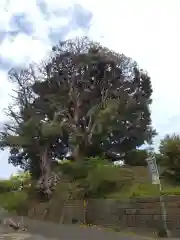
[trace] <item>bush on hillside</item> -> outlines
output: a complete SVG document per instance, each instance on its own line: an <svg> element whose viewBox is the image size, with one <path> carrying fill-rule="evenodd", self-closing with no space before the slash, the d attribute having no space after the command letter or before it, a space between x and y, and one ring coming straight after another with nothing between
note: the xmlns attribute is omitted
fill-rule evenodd
<svg viewBox="0 0 180 240"><path fill-rule="evenodd" d="M28 175L25 173L21 173L18 175L12 176L10 179L6 180L1 180L0 183L0 207L2 207L7 210L10 211L16 212L23 211L26 206L28 194L26 191L22 190L22 188L27 179L27 177L24 178L23 176Z"/></svg>
<svg viewBox="0 0 180 240"><path fill-rule="evenodd" d="M60 164L60 169L70 182L74 182L78 191L82 198L82 195L87 198L98 197L104 197L108 193L114 191L121 191L122 187L127 186L125 187L129 187L132 185L133 175L132 171L130 169L119 166L116 166L109 162L99 157L92 158L87 158L82 162L70 162L68 161L64 163Z"/></svg>
<svg viewBox="0 0 180 240"><path fill-rule="evenodd" d="M161 140L159 148L159 153L160 151L161 157L160 164L165 167L165 169L164 176L175 181L176 182L180 182L180 135L176 134L171 134L173 135L167 135Z"/></svg>
<svg viewBox="0 0 180 240"><path fill-rule="evenodd" d="M11 212L17 212L17 213L22 211L25 207L27 198L27 194L23 191L14 191L16 192L11 192L0 194L0 206L7 210Z"/></svg>
<svg viewBox="0 0 180 240"><path fill-rule="evenodd" d="M126 164L132 166L147 166L147 162L146 160L148 157L148 151L144 149L136 149L134 150L133 150L127 153L124 159L125 163Z"/></svg>
<svg viewBox="0 0 180 240"><path fill-rule="evenodd" d="M18 190L21 186L21 182L17 180L18 181L8 180L1 180L0 183L0 194L4 193Z"/></svg>

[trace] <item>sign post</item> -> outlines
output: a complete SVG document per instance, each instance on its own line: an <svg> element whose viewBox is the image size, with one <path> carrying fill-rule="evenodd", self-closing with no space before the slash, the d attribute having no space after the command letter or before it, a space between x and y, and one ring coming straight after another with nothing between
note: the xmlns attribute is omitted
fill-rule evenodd
<svg viewBox="0 0 180 240"><path fill-rule="evenodd" d="M159 189L160 196L159 194L161 207L162 217L164 229L166 231L167 237L169 237L169 233L167 225L167 212L165 206L164 199L162 193L162 186L160 181L158 167L156 161L156 159L154 155L151 155L150 157L146 159L147 163L148 163L148 167L151 174L152 180L152 184L158 185Z"/></svg>

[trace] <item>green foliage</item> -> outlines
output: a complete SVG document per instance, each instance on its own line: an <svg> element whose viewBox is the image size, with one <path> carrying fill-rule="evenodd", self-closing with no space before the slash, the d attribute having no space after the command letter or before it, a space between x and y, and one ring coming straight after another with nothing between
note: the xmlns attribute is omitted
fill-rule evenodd
<svg viewBox="0 0 180 240"><path fill-rule="evenodd" d="M31 175L30 172L26 171L25 172L23 171L19 171L17 174L13 175L10 177L10 181L18 181L25 182L30 180L31 179Z"/></svg>
<svg viewBox="0 0 180 240"><path fill-rule="evenodd" d="M124 200L132 198L138 198L155 197L159 197L160 195L167 196L173 196L180 195L180 187L178 186L163 185L163 188L160 194L159 185L153 185L150 183L135 183L128 189L126 188L121 190L123 191L119 192L117 191L107 195L109 199L110 198L119 199Z"/></svg>
<svg viewBox="0 0 180 240"><path fill-rule="evenodd" d="M27 172L21 172L21 173L11 176L12 177L8 180L1 180L0 183L0 194L9 192L14 191L20 190L23 185L27 183L25 182L28 182L31 178L30 174Z"/></svg>
<svg viewBox="0 0 180 240"><path fill-rule="evenodd" d="M113 164L102 158L97 157L95 158L87 158L80 162L67 162L60 164L59 169L66 175L70 181L75 183L77 188L79 189L79 194L82 196L91 198L92 197L104 197L107 193L119 190L120 191L125 185L128 189L132 184L133 178L133 174L131 170L118 166L114 166Z"/></svg>
<svg viewBox="0 0 180 240"><path fill-rule="evenodd" d="M105 164L109 164L109 162L105 159L98 157L91 158L85 158L81 161L74 162L68 161L64 161L60 164L59 165L59 169L72 180L77 180L82 178L86 178L90 170L94 169L99 166L104 166Z"/></svg>
<svg viewBox="0 0 180 240"><path fill-rule="evenodd" d="M22 189L23 186L29 181L30 181L31 176L30 175L28 172L19 172L18 174L11 176L12 177L8 180L1 180L0 183L0 206L8 210L9 211L13 211L18 212L22 210L26 205L27 197L28 196L27 192Z"/></svg>
<svg viewBox="0 0 180 240"><path fill-rule="evenodd" d="M167 176L175 181L180 181L180 136L175 134L171 135L167 135L161 140L160 144L159 149L161 156L158 157L160 158L159 160L160 164L166 168L166 170L164 174L166 176L167 174Z"/></svg>
<svg viewBox="0 0 180 240"><path fill-rule="evenodd" d="M110 164L106 165L97 167L88 173L87 180L89 187L90 194L91 194L95 197L99 196L100 197L105 197L108 193L118 191L122 192L121 191L124 186L126 186L126 188L131 187L133 179L133 174L131 173L133 172L128 169L118 166L114 166Z"/></svg>
<svg viewBox="0 0 180 240"><path fill-rule="evenodd" d="M148 151L146 150L140 150L136 149L134 150L133 150L127 153L124 159L126 164L133 166L147 166L147 164L146 160L148 156Z"/></svg>
<svg viewBox="0 0 180 240"><path fill-rule="evenodd" d="M25 204L27 199L27 194L23 191L13 191L15 192L11 192L0 194L0 206L8 210L9 211L14 211L16 212L21 211Z"/></svg>
<svg viewBox="0 0 180 240"><path fill-rule="evenodd" d="M146 184L142 183L136 183L129 192L129 196L132 197L141 197L158 196L159 194L159 190L157 185L154 185L150 183L148 184L147 182Z"/></svg>
<svg viewBox="0 0 180 240"><path fill-rule="evenodd" d="M164 187L163 191L162 189L162 194L165 196L171 196L180 195L180 186L166 186L168 187Z"/></svg>
<svg viewBox="0 0 180 240"><path fill-rule="evenodd" d="M166 161L164 161L166 157L165 157L160 153L154 153L156 160L157 165L163 166L165 162ZM164 163L163 164L163 162L164 162Z"/></svg>
<svg viewBox="0 0 180 240"><path fill-rule="evenodd" d="M21 186L21 181L5 180L1 180L0 183L0 194L9 192L18 190Z"/></svg>

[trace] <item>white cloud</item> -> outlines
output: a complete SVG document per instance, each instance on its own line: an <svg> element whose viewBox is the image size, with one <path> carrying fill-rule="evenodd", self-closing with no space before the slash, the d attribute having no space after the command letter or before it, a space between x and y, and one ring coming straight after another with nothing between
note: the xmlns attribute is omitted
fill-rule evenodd
<svg viewBox="0 0 180 240"><path fill-rule="evenodd" d="M26 1L26 2L21 0L17 0L13 1L12 0L8 1L7 7L8 11L12 13L12 14L17 13L15 14L20 13L22 13L30 11L31 12L32 10L36 10L36 0Z"/></svg>
<svg viewBox="0 0 180 240"><path fill-rule="evenodd" d="M69 32L69 35L68 33L66 37L68 38L66 39L72 39L78 36L81 37L82 37L86 34L85 33L82 29L80 29L73 31Z"/></svg>
<svg viewBox="0 0 180 240"><path fill-rule="evenodd" d="M11 83L7 81L7 74L5 72L1 71L0 72L0 124L5 118L5 116L3 112L3 109L6 108L11 101L11 99L9 95L12 94L12 85Z"/></svg>
<svg viewBox="0 0 180 240"><path fill-rule="evenodd" d="M51 45L47 45L43 42L37 39L33 39L33 38L24 34L20 34L13 40L15 41L8 40L10 39L5 39L3 43L1 44L0 49L1 56L10 59L14 59L16 64L24 66L24 65L28 64L33 61L38 62L44 58L46 53L49 49Z"/></svg>
<svg viewBox="0 0 180 240"><path fill-rule="evenodd" d="M4 11L4 9L0 7L0 31L1 29L5 29L9 30L9 26L10 14L8 12Z"/></svg>
<svg viewBox="0 0 180 240"><path fill-rule="evenodd" d="M33 32L30 36L20 33L12 40L8 35L0 46L0 56L14 61L16 64L29 63L29 61L37 61L41 60L50 48L51 44L49 37L50 31L60 29L67 28L73 14L74 1L72 0L66 1L62 0L60 1L54 0L50 2L46 0L41 1L46 4L48 15L42 13L35 0L29 1L27 3L21 0L11 0L5 2L9 3L5 5L0 9L0 30L7 31L14 30L10 25L10 21L11 17L20 14L25 14L25 18L30 22ZM63 14L63 9L66 10L67 14Z"/></svg>
<svg viewBox="0 0 180 240"><path fill-rule="evenodd" d="M72 7L72 4L77 2L78 1L68 0L60 0L62 1L56 0L52 0L50 1L48 0L43 1L46 2L47 5L49 10L49 11L53 12L51 11L56 11L57 9L62 8Z"/></svg>
<svg viewBox="0 0 180 240"><path fill-rule="evenodd" d="M1 166L0 173L0 179L6 179L8 178L13 174L17 173L19 170L19 168L12 167L14 166L10 164L9 163L8 165L6 160L8 159L9 151L1 151L0 154L0 162Z"/></svg>

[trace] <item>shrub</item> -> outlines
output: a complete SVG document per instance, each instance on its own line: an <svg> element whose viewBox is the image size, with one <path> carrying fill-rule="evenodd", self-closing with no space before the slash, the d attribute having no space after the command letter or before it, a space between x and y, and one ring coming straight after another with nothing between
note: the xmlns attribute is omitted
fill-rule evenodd
<svg viewBox="0 0 180 240"><path fill-rule="evenodd" d="M18 190L21 185L21 182L19 181L3 180L1 180L0 183L0 194L13 191Z"/></svg>
<svg viewBox="0 0 180 240"><path fill-rule="evenodd" d="M132 185L133 175L132 171L130 169L123 167L114 165L105 159L98 157L94 157L90 158L85 158L84 161L78 162L67 162L59 164L59 170L64 173L70 182L74 182L76 186L76 190L81 197L83 196L87 198L100 197L105 197L107 193L119 190L119 192L124 185L128 186Z"/></svg>
<svg viewBox="0 0 180 240"><path fill-rule="evenodd" d="M90 171L89 171L86 182L87 180L89 187L89 193L97 197L104 197L109 193L117 191L121 191L124 186L128 188L130 188L132 184L133 176L132 171L126 168L124 168L120 166L115 166L111 164L106 164L108 165L100 165Z"/></svg>
<svg viewBox="0 0 180 240"><path fill-rule="evenodd" d="M27 198L27 194L23 191L15 191L13 192L9 192L1 194L0 195L0 206L4 208L9 211L14 211L19 212L17 211L22 210L25 205Z"/></svg>

